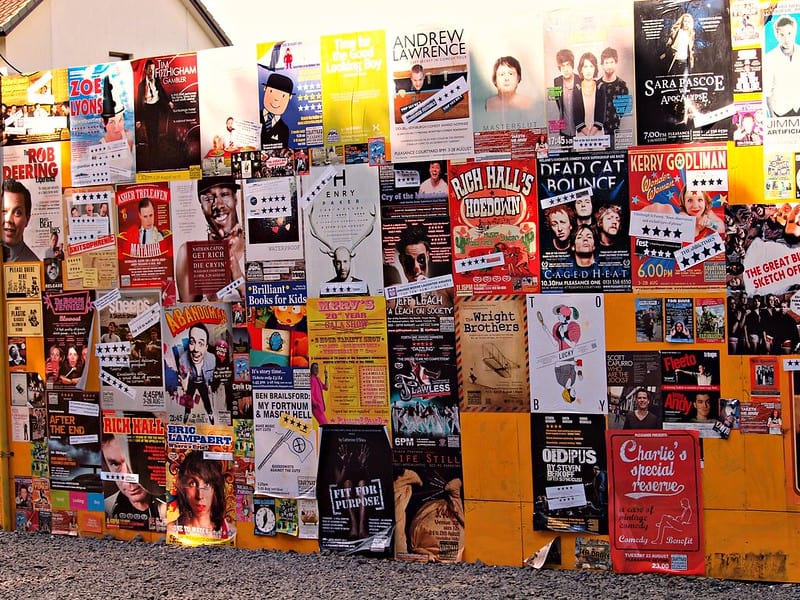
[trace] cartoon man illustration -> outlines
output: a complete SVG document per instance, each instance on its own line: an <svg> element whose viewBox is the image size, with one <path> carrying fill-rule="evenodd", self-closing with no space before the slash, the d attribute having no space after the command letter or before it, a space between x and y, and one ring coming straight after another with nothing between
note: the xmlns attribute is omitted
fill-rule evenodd
<svg viewBox="0 0 800 600"><path fill-rule="evenodd" d="M262 128L261 133L261 142L263 146L279 144L283 147L288 147L289 135L289 126L280 118L285 112L293 94L293 83L290 77L276 73L271 73L265 85L263 97L263 107L261 115Z"/></svg>

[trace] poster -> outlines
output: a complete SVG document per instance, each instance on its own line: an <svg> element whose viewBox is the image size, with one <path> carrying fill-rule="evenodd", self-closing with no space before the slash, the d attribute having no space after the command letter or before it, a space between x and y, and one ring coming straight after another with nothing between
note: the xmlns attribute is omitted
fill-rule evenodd
<svg viewBox="0 0 800 600"><path fill-rule="evenodd" d="M253 391L255 406L254 432L255 452L255 494L286 498L314 498L317 462L316 435L312 426L312 408L311 393L309 389L296 390L288 389L257 389Z"/></svg>
<svg viewBox="0 0 800 600"><path fill-rule="evenodd" d="M630 242L627 234L629 221L627 164L625 152L593 154L579 157L567 155L538 160L538 208L540 228L539 244L542 267L542 292L629 292L631 288L631 269Z"/></svg>
<svg viewBox="0 0 800 600"><path fill-rule="evenodd" d="M158 290L124 290L119 298L98 311L99 343L93 350L101 366L101 370L112 377L99 380L103 410L118 410L159 412L165 410L162 344L159 297Z"/></svg>
<svg viewBox="0 0 800 600"><path fill-rule="evenodd" d="M236 540L234 481L232 454L232 436L216 434L206 425L193 426L167 425L168 458L167 463L167 543L188 546L210 545L233 546Z"/></svg>
<svg viewBox="0 0 800 600"><path fill-rule="evenodd" d="M51 284L54 280L63 281L63 289L74 290L91 288L102 289L111 289L119 287L119 263L117 255L117 231L115 193L112 185L72 188L65 188L63 193L64 215L64 229L56 251L50 252L54 259L45 258L46 283Z"/></svg>
<svg viewBox="0 0 800 600"><path fill-rule="evenodd" d="M51 489L78 492L101 492L101 484L98 472L100 465L100 416L99 395L95 392L86 392L75 390L47 391L49 464Z"/></svg>
<svg viewBox="0 0 800 600"><path fill-rule="evenodd" d="M196 181L176 181L170 183L172 236L175 260L174 269L178 300L183 302L218 301L235 302L245 297L245 229L241 215L241 186L230 177L207 177Z"/></svg>
<svg viewBox="0 0 800 600"><path fill-rule="evenodd" d="M203 176L223 176L231 174L231 157L234 152L258 150L259 126L256 106L251 95L257 87L257 74L252 67L252 48L248 46L229 46L218 48L207 49L197 53L198 104L200 119L200 148Z"/></svg>
<svg viewBox="0 0 800 600"><path fill-rule="evenodd" d="M63 244L61 191L64 163L62 159L62 151L66 152L66 144L52 142L22 146L3 147L4 210L9 211L13 208L18 212L4 227L3 238L3 262L35 261L45 259L58 248L59 243ZM53 234L57 241L54 249Z"/></svg>
<svg viewBox="0 0 800 600"><path fill-rule="evenodd" d="M456 355L457 359L459 404L462 411L517 412L528 412L530 404L525 302L522 296L486 296L478 298L459 298L456 308Z"/></svg>
<svg viewBox="0 0 800 600"><path fill-rule="evenodd" d="M247 332L250 343L249 356L250 378L255 389L278 388L299 390L308 388L310 366L307 309L305 304L282 305L274 304L253 309L255 314L248 324Z"/></svg>
<svg viewBox="0 0 800 600"><path fill-rule="evenodd" d="M356 423L378 425L389 424L390 409L388 399L388 365L386 331L386 305L383 297L349 297L345 298L308 298L308 332L309 360L312 366L316 363L318 376L324 377L327 370L329 377L328 382L321 381L321 398L317 404L322 407L324 419L333 424Z"/></svg>
<svg viewBox="0 0 800 600"><path fill-rule="evenodd" d="M101 445L102 467L100 478L103 483L105 522L106 528L164 532L166 528L166 433L161 414L145 412L104 411L102 415L102 430Z"/></svg>
<svg viewBox="0 0 800 600"><path fill-rule="evenodd" d="M720 388L720 369L719 352L715 350L662 350L661 354L662 370L662 383L661 388L664 400L664 429L695 429L701 432L700 437L717 437L712 428L719 414Z"/></svg>
<svg viewBox="0 0 800 600"><path fill-rule="evenodd" d="M606 387L604 298L602 294L584 294L560 295L539 294L526 296L530 364L530 404L532 412L607 413Z"/></svg>
<svg viewBox="0 0 800 600"><path fill-rule="evenodd" d="M604 534L608 533L608 509L609 479L606 469L606 451L604 442L605 420L604 415L572 415L541 413L531 415L534 507L534 530Z"/></svg>
<svg viewBox="0 0 800 600"><path fill-rule="evenodd" d="M549 148L554 152L624 149L634 144L635 121L634 112L635 93L639 93L634 80L634 56L631 37L634 15L628 10L608 10L605 6L586 3L546 11L544 17L544 57L547 122L549 131ZM576 18L576 11L580 14L582 18Z"/></svg>
<svg viewBox="0 0 800 600"><path fill-rule="evenodd" d="M459 25L449 28L435 26L395 29L388 34L389 58L389 109L391 122L392 162L402 163L446 156L450 158L466 158L472 155L472 124L470 107L471 91L474 87L469 70L469 33Z"/></svg>
<svg viewBox="0 0 800 600"><path fill-rule="evenodd" d="M608 388L608 408L609 414L608 429L660 429L663 418L663 400L661 390L661 357L659 351L607 351L606 356L606 373Z"/></svg>
<svg viewBox="0 0 800 600"><path fill-rule="evenodd" d="M725 341L725 321L724 317L725 309L725 302L723 298L695 298L694 303L695 309L696 341L699 343L720 343Z"/></svg>
<svg viewBox="0 0 800 600"><path fill-rule="evenodd" d="M130 182L135 179L135 163L136 147L134 141L135 122L133 80L130 61L120 61L79 67L72 67L68 69L69 88L72 185L80 186Z"/></svg>
<svg viewBox="0 0 800 600"><path fill-rule="evenodd" d="M336 167L332 177L323 180L317 195L310 197L310 203L303 209L304 231L304 247L306 260L308 297L337 296L365 296L383 294L383 279L380 265L381 247L379 193L376 171L365 165L350 165L343 167Z"/></svg>
<svg viewBox="0 0 800 600"><path fill-rule="evenodd" d="M193 425L232 425L230 408L227 403L230 397L226 392L233 375L228 352L232 342L230 306L222 303L207 303L203 304L178 304L162 310L162 323L164 374L168 423L179 423Z"/></svg>
<svg viewBox="0 0 800 600"><path fill-rule="evenodd" d="M638 117L638 144L659 144L722 141L729 139L733 112L732 54L728 0L712 0L706 3L648 0L634 3L634 32L637 81L636 92L636 109Z"/></svg>
<svg viewBox="0 0 800 600"><path fill-rule="evenodd" d="M92 307L95 292L89 291L52 293L44 294L44 326L45 370L47 389L84 389L89 369L87 364L91 357L89 345L93 336L94 314Z"/></svg>
<svg viewBox="0 0 800 600"><path fill-rule="evenodd" d="M67 69L52 69L12 75L3 77L0 89L6 113L2 115L3 121L3 145L14 145L69 140L69 110L67 75Z"/></svg>
<svg viewBox="0 0 800 600"><path fill-rule="evenodd" d="M170 214L170 191L167 182L159 183L118 186L116 196L119 230L117 245L117 250L120 267L120 280L122 288L161 287L163 282L174 278L172 257L173 253Z"/></svg>
<svg viewBox="0 0 800 600"><path fill-rule="evenodd" d="M800 94L794 84L794 78L797 71L791 57L797 48L797 23L800 18L800 5L796 2L781 3L771 12L765 12L763 24L762 46L763 54L763 94L764 108L767 115L766 126L766 143L771 144L775 143L792 144L796 141L798 131L796 118L800 110Z"/></svg>
<svg viewBox="0 0 800 600"><path fill-rule="evenodd" d="M721 236L725 235L724 210L728 200L728 159L726 146L722 144L698 144L690 146L662 146L655 148L638 147L629 150L630 193L633 289L704 288L719 289L725 277L724 241Z"/></svg>
<svg viewBox="0 0 800 600"><path fill-rule="evenodd" d="M189 170L196 178L200 173L200 132L197 53L191 52L182 54L157 56L144 59L134 60L130 63L134 85L134 104L136 127L136 170L138 181L153 181L155 177L161 180L172 177L184 178ZM158 175L143 175L147 172L159 172Z"/></svg>
<svg viewBox="0 0 800 600"><path fill-rule="evenodd" d="M539 290L540 283L539 262L537 258L537 243L538 231L536 201L536 165L534 159L511 161L494 161L477 163L451 164L449 173L451 226L453 243L454 279L457 296L488 294L533 293Z"/></svg>
<svg viewBox="0 0 800 600"><path fill-rule="evenodd" d="M800 297L793 285L798 267L800 240L798 225L800 203L787 203L782 204L730 205L726 208L727 231L726 236L728 308L728 325L729 354L775 354L782 355L796 353L800 347L800 336L796 325L800 320Z"/></svg>
<svg viewBox="0 0 800 600"><path fill-rule="evenodd" d="M322 101L322 78L319 40L283 40L261 43L256 46L258 70L258 88L260 116L260 148L272 150L284 148L301 149L323 146Z"/></svg>
<svg viewBox="0 0 800 600"><path fill-rule="evenodd" d="M324 141L325 145L367 143L369 137L389 137L387 73L386 54L386 39L384 30L376 30L321 36L322 88L322 109Z"/></svg>
<svg viewBox="0 0 800 600"><path fill-rule="evenodd" d="M704 538L699 439L696 433L691 431L655 432L633 432L609 431L606 435L609 456L608 473L614 484L610 500L609 527L612 565L615 572L628 573L653 572L686 575L705 575Z"/></svg>
<svg viewBox="0 0 800 600"><path fill-rule="evenodd" d="M390 556L395 507L392 489L391 451L385 427L373 425L331 425L323 428L320 443L320 461L316 495L319 505L319 542L321 550L331 550L347 554L368 554L385 557Z"/></svg>

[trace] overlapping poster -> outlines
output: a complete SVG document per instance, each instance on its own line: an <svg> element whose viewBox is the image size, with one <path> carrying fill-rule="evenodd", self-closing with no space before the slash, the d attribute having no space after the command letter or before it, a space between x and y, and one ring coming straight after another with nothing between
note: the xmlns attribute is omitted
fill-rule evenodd
<svg viewBox="0 0 800 600"><path fill-rule="evenodd" d="M383 290L383 280L381 268L381 231L378 181L376 171L364 164L335 167L331 177L325 178L317 185L317 194L308 196L310 203L303 208L304 232L304 247L306 260L308 297L335 296L365 296L381 294Z"/></svg>
<svg viewBox="0 0 800 600"><path fill-rule="evenodd" d="M208 545L231 546L235 545L237 529L235 520L234 463L232 459L232 432L230 428L215 429L205 425L191 426L167 425L167 482L166 487L168 496L166 540L168 544L191 546Z"/></svg>
<svg viewBox="0 0 800 600"><path fill-rule="evenodd" d="M357 423L388 426L390 413L388 389L388 364L386 332L386 305L383 297L345 297L341 298L308 298L308 342L311 373L321 377L318 387L321 398L312 398L312 402L322 409L322 418L333 424ZM314 415L318 422L322 422L319 416Z"/></svg>
<svg viewBox="0 0 800 600"><path fill-rule="evenodd" d="M766 126L766 143L795 144L798 132L798 122L796 117L800 114L800 94L794 84L796 70L792 59L794 51L798 50L797 36L798 22L800 18L800 4L795 1L781 3L764 16L762 40L763 60L763 93L764 109L767 115Z"/></svg>
<svg viewBox="0 0 800 600"><path fill-rule="evenodd" d="M525 303L524 296L486 296L478 298L459 298L456 308L456 350L461 411L518 412L528 412L530 405Z"/></svg>
<svg viewBox="0 0 800 600"><path fill-rule="evenodd" d="M105 522L107 529L127 529L164 532L166 528L166 433L161 414L146 412L117 412L104 410L102 414L102 436L101 440L102 470L99 475L103 483Z"/></svg>
<svg viewBox="0 0 800 600"><path fill-rule="evenodd" d="M536 201L536 165L534 159L510 161L495 161L450 165L450 210L453 245L454 279L457 296L489 294L521 294L538 292L540 284L539 261L537 257L537 238L539 234Z"/></svg>
<svg viewBox="0 0 800 600"><path fill-rule="evenodd" d="M394 553L395 559L407 561L456 563L462 561L465 544L465 515L461 448L409 449L395 447L393 451L395 514Z"/></svg>
<svg viewBox="0 0 800 600"><path fill-rule="evenodd" d="M690 1L678 2L670 0L646 0L634 3L634 32L637 81L636 86L636 108L638 119L638 143L642 145L718 141L725 141L730 137L734 108L733 104L732 57L728 0L712 0L703 4Z"/></svg>
<svg viewBox="0 0 800 600"><path fill-rule="evenodd" d="M2 115L4 145L14 145L69 140L69 119L70 111L68 97L67 69L52 69L7 76L3 77L0 89L4 106L8 107L7 112Z"/></svg>
<svg viewBox="0 0 800 600"><path fill-rule="evenodd" d="M370 137L388 137L390 132L387 107L389 103L387 84L386 38L384 30L375 30L321 36L322 90L322 109L324 144L329 145L367 143Z"/></svg>
<svg viewBox="0 0 800 600"><path fill-rule="evenodd" d="M9 212L12 208L19 208L20 216L4 226L3 245L3 262L17 262L47 259L48 251L53 252L53 235L63 245L61 192L63 163L61 151L66 151L66 143L51 142L21 146L3 147L4 210Z"/></svg>
<svg viewBox="0 0 800 600"><path fill-rule="evenodd" d="M173 243L170 214L170 189L166 182L118 186L116 196L119 230L117 245L120 273L120 283L123 288L145 288L150 287L161 288L167 280L173 279Z"/></svg>
<svg viewBox="0 0 800 600"><path fill-rule="evenodd" d="M580 157L567 155L538 160L538 197L541 234L539 235L543 292L590 292L594 291L627 292L631 290L631 262L629 238L627 234L629 220L626 154L621 152L595 154Z"/></svg>
<svg viewBox="0 0 800 600"><path fill-rule="evenodd" d="M703 508L700 465L701 461L698 433L692 431L638 432L609 431L606 435L608 450L608 476L614 483L610 499L609 528L612 564L615 572L630 573L653 572L683 575L705 575Z"/></svg>
<svg viewBox="0 0 800 600"><path fill-rule="evenodd" d="M88 363L91 358L89 345L91 340L94 322L94 313L92 306L94 291L77 291L75 292L49 293L44 295L44 330L45 372L47 389L84 389L89 370Z"/></svg>
<svg viewBox="0 0 800 600"><path fill-rule="evenodd" d="M259 139L261 149L300 148L323 146L322 101L322 78L319 41L283 40L261 43L256 46L258 70L258 93L261 129ZM367 62L362 64L367 67Z"/></svg>
<svg viewBox="0 0 800 600"><path fill-rule="evenodd" d="M445 27L436 26L392 30L388 35L387 45L389 49L389 108L391 119L392 161L400 163L447 156L451 158L464 158L472 155L472 126L470 106L471 92L474 86L469 73L469 44L467 31L461 26Z"/></svg>
<svg viewBox="0 0 800 600"><path fill-rule="evenodd" d="M526 296L530 363L530 404L532 412L607 413L606 393L605 331L604 298L602 294L581 294L561 295L537 294Z"/></svg>
<svg viewBox="0 0 800 600"><path fill-rule="evenodd" d="M252 46L239 45L202 50L197 56L200 126L200 147L203 176L225 176L231 174L231 158L235 152L252 151L259 149L259 136L258 107L251 96L258 85L256 72L252 67Z"/></svg>
<svg viewBox="0 0 800 600"><path fill-rule="evenodd" d="M254 394L255 489L255 494L286 498L313 498L315 494L317 462L316 434L312 425L312 409L311 390L307 389L254 389Z"/></svg>
<svg viewBox="0 0 800 600"><path fill-rule="evenodd" d="M725 235L724 211L728 201L728 158L725 144L670 145L653 148L637 147L629 150L630 234L632 241L632 273L634 289L701 288L720 288L726 276L723 235Z"/></svg>
<svg viewBox="0 0 800 600"><path fill-rule="evenodd" d="M604 415L557 414L542 413L531 415L534 507L534 530L604 534L608 533L609 476L606 469L605 426Z"/></svg>
<svg viewBox="0 0 800 600"><path fill-rule="evenodd" d="M168 423L196 425L222 425L231 426L231 411L227 404L229 384L233 376L227 351L232 341L230 306L222 303L178 304L162 310L162 323L164 374Z"/></svg>
<svg viewBox="0 0 800 600"><path fill-rule="evenodd" d="M129 182L135 179L136 149L134 138L135 125L133 79L130 61L118 61L68 69L69 90L72 185L79 186Z"/></svg>
<svg viewBox="0 0 800 600"><path fill-rule="evenodd" d="M99 394L95 392L87 392L74 390L47 391L49 464L51 489L78 492L100 492L102 488L98 471L100 467L100 415Z"/></svg>
<svg viewBox="0 0 800 600"><path fill-rule="evenodd" d="M635 143L634 134L636 130L634 107L634 58L630 32L633 25L633 15L627 10L610 10L598 4L580 3L546 12L544 16L544 53L546 108L550 151L591 151L627 148ZM583 16L576 19L576 11Z"/></svg>
<svg viewBox="0 0 800 600"><path fill-rule="evenodd" d="M319 505L319 542L321 550L331 550L347 554L369 554L379 556L391 556L395 506L392 490L392 455L386 428L374 425L334 425L324 427L321 434L319 474L316 493Z"/></svg>
<svg viewBox="0 0 800 600"><path fill-rule="evenodd" d="M198 69L196 52L152 57L131 61L131 66L134 85L134 94L136 129L136 168L138 181L150 181L172 177L185 177L187 171L192 171L195 177L199 176L201 168ZM147 172L159 172L158 175L142 175Z"/></svg>
<svg viewBox="0 0 800 600"><path fill-rule="evenodd" d="M159 294L158 290L124 290L118 299L111 302L98 312L99 342L93 350L100 364L100 368L107 376L100 379L103 410L163 411L165 407L162 345Z"/></svg>
<svg viewBox="0 0 800 600"><path fill-rule="evenodd" d="M726 209L727 233L726 237L728 306L727 318L729 349L730 354L794 354L800 349L800 335L796 324L800 321L800 297L795 284L800 256L800 202L788 202L780 205L765 204L728 205Z"/></svg>
<svg viewBox="0 0 800 600"><path fill-rule="evenodd" d="M110 185L73 188L65 188L63 193L64 217L64 229L60 241L61 252L51 252L53 258L45 257L45 270L47 282L51 284L50 270L55 268L59 273L59 281L63 275L63 288L69 290L74 290L91 288L104 289L113 289L119 287L119 273L116 240L117 229L114 188Z"/></svg>
<svg viewBox="0 0 800 600"><path fill-rule="evenodd" d="M240 185L229 177L207 177L196 181L175 181L170 183L171 205L171 216L175 262L175 280L179 302L218 301L235 302L245 299L245 226L242 218Z"/></svg>

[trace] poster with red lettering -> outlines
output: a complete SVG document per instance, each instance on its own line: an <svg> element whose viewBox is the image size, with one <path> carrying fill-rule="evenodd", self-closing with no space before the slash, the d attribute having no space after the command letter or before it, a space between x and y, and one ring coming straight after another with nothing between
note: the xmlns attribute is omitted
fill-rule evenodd
<svg viewBox="0 0 800 600"><path fill-rule="evenodd" d="M453 277L457 296L537 293L540 288L540 271L537 250L538 227L537 220L536 163L534 159L507 161L494 161L450 165L449 182L450 209L453 245Z"/></svg>
<svg viewBox="0 0 800 600"><path fill-rule="evenodd" d="M170 190L167 182L118 186L116 195L119 229L117 249L118 253L121 288L159 288L165 280L174 279L173 260L173 242L170 221Z"/></svg>
<svg viewBox="0 0 800 600"><path fill-rule="evenodd" d="M606 433L609 481L613 482L610 500L609 533L613 571L623 573L655 572L682 575L705 575L705 567L699 435L694 431L641 431L610 430Z"/></svg>

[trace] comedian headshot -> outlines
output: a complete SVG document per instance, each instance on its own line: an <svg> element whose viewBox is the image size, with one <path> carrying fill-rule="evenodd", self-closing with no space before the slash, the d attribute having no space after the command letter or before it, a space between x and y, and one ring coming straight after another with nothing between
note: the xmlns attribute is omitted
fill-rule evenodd
<svg viewBox="0 0 800 600"><path fill-rule="evenodd" d="M7 179L2 183L3 197L3 262L39 261L39 257L28 247L23 238L25 229L31 219L32 203L30 191L19 181L12 179Z"/></svg>

